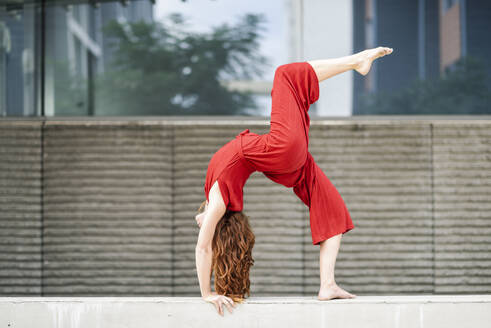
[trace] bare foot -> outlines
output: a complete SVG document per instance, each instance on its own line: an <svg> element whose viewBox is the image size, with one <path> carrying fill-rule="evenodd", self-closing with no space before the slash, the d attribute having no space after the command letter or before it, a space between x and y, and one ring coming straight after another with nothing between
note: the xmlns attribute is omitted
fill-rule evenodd
<svg viewBox="0 0 491 328"><path fill-rule="evenodd" d="M328 300L336 298L343 298L341 299L349 298L353 298L357 296L356 294L352 294L346 291L341 288L336 284L335 284L328 287L320 289L318 295L318 300Z"/></svg>
<svg viewBox="0 0 491 328"><path fill-rule="evenodd" d="M361 74L366 75L369 71L371 67L372 62L377 58L387 55L393 52L393 48L383 47L378 47L374 48L368 49L362 51L358 53L360 58L359 57L359 62L354 69Z"/></svg>

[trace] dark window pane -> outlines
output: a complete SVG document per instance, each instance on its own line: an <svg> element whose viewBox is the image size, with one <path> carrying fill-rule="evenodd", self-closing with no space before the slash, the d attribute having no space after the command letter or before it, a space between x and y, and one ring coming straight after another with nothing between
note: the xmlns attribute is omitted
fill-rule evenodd
<svg viewBox="0 0 491 328"><path fill-rule="evenodd" d="M24 4L20 1L0 5L0 115L5 116L28 116L37 115L38 111L36 98L38 94L37 89L39 85L38 80L38 57L39 51L36 47L36 33L39 21L39 13L36 9L37 5L31 2Z"/></svg>

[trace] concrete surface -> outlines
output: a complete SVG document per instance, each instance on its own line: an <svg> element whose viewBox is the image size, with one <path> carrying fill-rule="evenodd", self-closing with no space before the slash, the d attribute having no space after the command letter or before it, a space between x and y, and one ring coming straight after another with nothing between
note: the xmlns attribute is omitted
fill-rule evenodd
<svg viewBox="0 0 491 328"><path fill-rule="evenodd" d="M243 304L239 304L231 314L226 309L223 317L219 316L213 305L195 297L155 297L121 298L103 297L97 298L47 297L30 298L26 297L12 298L0 298L0 327L31 328L97 328L136 327L140 328L167 327L252 327L302 327L349 328L354 327L373 328L417 328L488 327L491 320L491 295L423 295L421 296L361 296L348 300L337 299L328 301L319 301L313 297L251 297Z"/></svg>

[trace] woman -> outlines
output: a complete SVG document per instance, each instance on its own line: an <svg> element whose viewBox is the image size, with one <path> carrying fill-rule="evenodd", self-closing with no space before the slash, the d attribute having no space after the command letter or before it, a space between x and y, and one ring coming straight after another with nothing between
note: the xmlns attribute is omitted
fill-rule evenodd
<svg viewBox="0 0 491 328"><path fill-rule="evenodd" d="M242 190L249 176L256 171L262 172L268 178L287 187L292 187L294 192L309 208L312 243L320 246L320 289L318 295L318 300L327 300L335 298L352 298L356 296L337 286L334 277L334 269L342 235L355 227L343 200L336 189L315 162L308 149L308 135L310 123L308 108L319 98L319 83L333 76L352 69L363 75L368 73L374 59L392 53L393 48L377 47L344 57L296 62L281 65L276 69L271 93L272 101L270 132L261 136L246 129L219 149L213 156L209 163L204 187L206 199L201 205L195 218L200 228L196 249L196 267L203 299L214 304L219 314L223 315L222 304L226 305L229 311L250 292L249 270L254 261L251 255L254 244L254 236L247 217L243 212L243 197ZM210 283L212 268L215 273L215 293L211 292Z"/></svg>

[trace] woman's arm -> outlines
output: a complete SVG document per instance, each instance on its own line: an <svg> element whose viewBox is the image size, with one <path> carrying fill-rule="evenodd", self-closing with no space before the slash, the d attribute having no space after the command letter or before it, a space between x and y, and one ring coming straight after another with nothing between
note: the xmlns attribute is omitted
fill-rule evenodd
<svg viewBox="0 0 491 328"><path fill-rule="evenodd" d="M216 182L209 192L209 203L200 230L195 252L197 273L202 297L205 298L211 294L211 275L212 253L212 242L216 226L218 222L223 216L225 214L226 208L217 183Z"/></svg>

